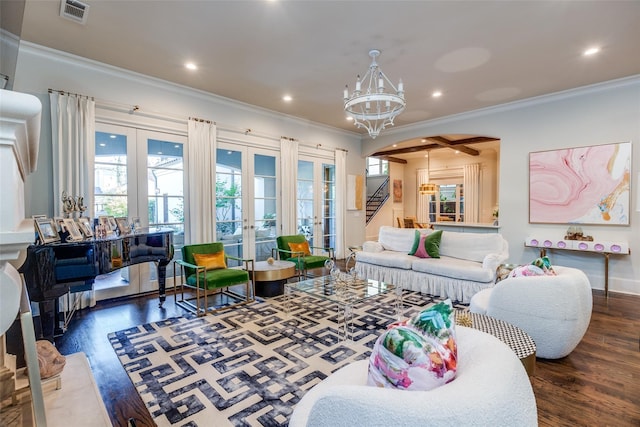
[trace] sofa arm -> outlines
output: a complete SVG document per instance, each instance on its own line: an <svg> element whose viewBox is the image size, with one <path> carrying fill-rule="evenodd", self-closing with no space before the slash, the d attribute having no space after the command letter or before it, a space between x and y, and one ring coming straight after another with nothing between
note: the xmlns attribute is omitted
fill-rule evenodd
<svg viewBox="0 0 640 427"><path fill-rule="evenodd" d="M362 246L362 250L365 252L380 252L384 251L384 248L382 244L378 242L374 241L365 241Z"/></svg>
<svg viewBox="0 0 640 427"><path fill-rule="evenodd" d="M485 256L483 260L482 267L483 269L487 269L497 273L497 268L508 258L503 254L492 253Z"/></svg>

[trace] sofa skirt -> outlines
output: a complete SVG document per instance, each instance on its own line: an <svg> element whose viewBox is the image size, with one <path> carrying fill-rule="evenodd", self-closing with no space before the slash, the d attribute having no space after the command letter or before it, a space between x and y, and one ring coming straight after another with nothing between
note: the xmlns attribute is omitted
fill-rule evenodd
<svg viewBox="0 0 640 427"><path fill-rule="evenodd" d="M386 282L399 286L403 289L415 291L443 298L449 298L453 301L465 304L468 304L474 295L484 289L491 288L496 284L493 281L489 282L478 282L434 275L416 271L385 267L361 262L356 262L355 269L359 276L364 278Z"/></svg>

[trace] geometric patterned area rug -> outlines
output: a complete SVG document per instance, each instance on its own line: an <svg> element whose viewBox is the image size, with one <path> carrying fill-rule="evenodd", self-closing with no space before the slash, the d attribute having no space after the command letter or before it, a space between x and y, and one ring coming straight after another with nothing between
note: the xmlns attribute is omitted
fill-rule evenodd
<svg viewBox="0 0 640 427"><path fill-rule="evenodd" d="M109 334L109 339L122 364L158 426L286 426L294 407L306 392L333 372L349 363L368 358L378 336L395 319L394 296L393 292L366 300L354 308L352 340L341 340L338 333L338 317L335 304L308 296L296 294L291 300L289 313L285 313L285 297L281 296L203 317L185 316L142 325ZM410 291L403 291L404 316L408 317L440 300L430 296ZM453 304L460 309L467 307Z"/></svg>

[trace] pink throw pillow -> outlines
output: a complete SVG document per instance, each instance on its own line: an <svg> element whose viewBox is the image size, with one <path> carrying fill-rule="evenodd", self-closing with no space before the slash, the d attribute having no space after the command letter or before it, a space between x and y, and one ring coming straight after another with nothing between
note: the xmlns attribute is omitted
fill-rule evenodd
<svg viewBox="0 0 640 427"><path fill-rule="evenodd" d="M425 243L425 239L429 236L425 234L421 234L419 242L416 251L413 255L420 258L430 258L430 256L427 252Z"/></svg>

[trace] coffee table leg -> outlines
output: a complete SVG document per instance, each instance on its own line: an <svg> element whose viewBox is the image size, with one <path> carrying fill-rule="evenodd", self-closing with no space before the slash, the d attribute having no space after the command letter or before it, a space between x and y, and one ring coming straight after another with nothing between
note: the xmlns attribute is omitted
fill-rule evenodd
<svg viewBox="0 0 640 427"><path fill-rule="evenodd" d="M403 291L401 287L396 285L395 290L395 305L396 317L398 321L402 320L403 316Z"/></svg>
<svg viewBox="0 0 640 427"><path fill-rule="evenodd" d="M341 341L346 341L353 340L353 306L349 304L337 304L337 310L336 315L338 336Z"/></svg>

